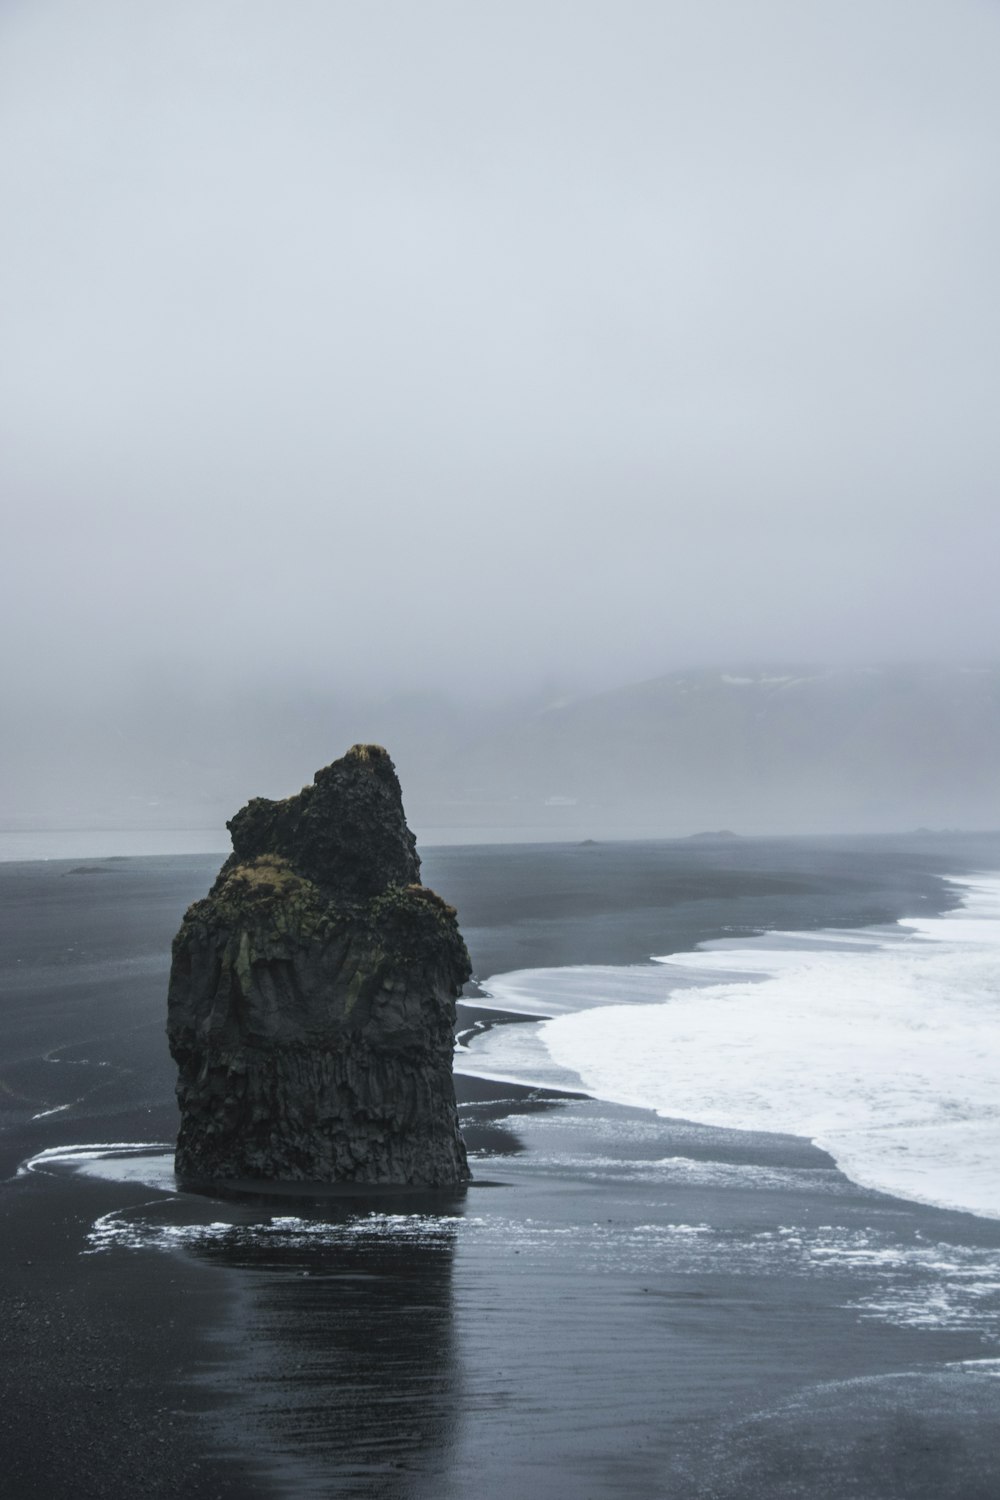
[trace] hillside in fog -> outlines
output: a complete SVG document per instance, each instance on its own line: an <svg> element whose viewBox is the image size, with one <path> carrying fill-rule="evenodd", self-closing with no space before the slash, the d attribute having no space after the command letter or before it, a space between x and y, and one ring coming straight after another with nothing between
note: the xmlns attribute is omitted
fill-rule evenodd
<svg viewBox="0 0 1000 1500"><path fill-rule="evenodd" d="M619 828L632 834L682 834L722 827L748 833L902 829L920 825L978 828L1000 826L1000 673L993 667L876 667L839 670L790 666L676 674L591 697L550 706L482 741L448 767L437 794L506 812L506 818L563 823L574 830Z"/></svg>
<svg viewBox="0 0 1000 1500"><path fill-rule="evenodd" d="M429 694L367 700L360 694L243 688L147 685L111 699L16 719L5 743L5 796L0 815L5 827L216 828L250 795L286 795L356 740L384 742L398 764L411 822L426 840L678 836L724 827L745 834L899 830L920 827L1000 828L1000 669L993 666L901 666L830 668L789 665L678 673L598 694L545 702L475 704Z"/></svg>

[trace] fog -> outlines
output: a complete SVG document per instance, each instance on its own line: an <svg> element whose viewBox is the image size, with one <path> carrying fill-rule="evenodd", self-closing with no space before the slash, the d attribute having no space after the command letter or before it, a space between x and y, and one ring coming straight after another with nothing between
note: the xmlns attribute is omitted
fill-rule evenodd
<svg viewBox="0 0 1000 1500"><path fill-rule="evenodd" d="M594 687L736 655L853 659L982 655L996 644L997 308L1000 11L991 3L863 3L375 3L44 3L4 5L0 123L6 228L2 424L7 519L2 602L14 676L46 685L143 665L401 686L534 686L548 677Z"/></svg>
<svg viewBox="0 0 1000 1500"><path fill-rule="evenodd" d="M4 210L0 467L6 514L0 598L7 653L1 687L26 761L80 710L152 693L163 701L230 693L388 696L429 690L480 705L608 689L676 670L746 661L956 662L997 656L998 297L1000 8L970 0L814 0L483 3L182 0L160 7L127 0L8 0L0 9L0 186Z"/></svg>

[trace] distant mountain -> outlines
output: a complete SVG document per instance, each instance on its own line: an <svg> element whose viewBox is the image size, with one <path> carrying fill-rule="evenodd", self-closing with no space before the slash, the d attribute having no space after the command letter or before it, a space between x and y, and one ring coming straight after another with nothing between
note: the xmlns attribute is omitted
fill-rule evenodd
<svg viewBox="0 0 1000 1500"><path fill-rule="evenodd" d="M436 784L437 820L519 824L526 828L565 828L575 834L685 835L721 826L740 833L904 830L914 826L1000 828L1000 667L976 666L765 667L679 673L551 707L523 718L440 764ZM429 780L420 785L421 800L433 789Z"/></svg>
<svg viewBox="0 0 1000 1500"><path fill-rule="evenodd" d="M894 831L918 828L1000 829L1000 669L997 665L832 667L772 665L677 673L603 693L550 702L495 703L486 709L441 695L409 694L375 700L317 686L309 690L148 685L72 711L56 704L45 714L14 714L1 751L4 791L0 820L10 827L221 827L227 815L254 794L278 796L297 790L315 770L361 739L384 743L397 763L410 822L425 840L732 836L769 833Z"/></svg>

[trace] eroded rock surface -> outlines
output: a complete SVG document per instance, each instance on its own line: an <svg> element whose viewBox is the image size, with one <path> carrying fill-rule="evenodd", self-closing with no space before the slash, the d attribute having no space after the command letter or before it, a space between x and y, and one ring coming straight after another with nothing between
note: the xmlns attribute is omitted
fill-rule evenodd
<svg viewBox="0 0 1000 1500"><path fill-rule="evenodd" d="M391 759L380 746L356 746L299 793L280 802L255 798L228 823L234 848L207 897L191 906L175 939L168 1000L168 1036L177 1067L181 1124L176 1153L177 1174L188 1180L283 1180L440 1186L462 1182L470 1176L457 1121L452 1071L455 1000L471 969L453 909L419 883L419 864Z"/></svg>

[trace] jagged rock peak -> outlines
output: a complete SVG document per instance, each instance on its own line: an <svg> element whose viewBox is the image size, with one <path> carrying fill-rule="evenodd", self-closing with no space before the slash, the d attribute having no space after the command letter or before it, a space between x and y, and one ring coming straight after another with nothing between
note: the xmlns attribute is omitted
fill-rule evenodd
<svg viewBox="0 0 1000 1500"><path fill-rule="evenodd" d="M342 758L316 772L313 783L282 801L254 798L227 823L235 851L220 874L269 854L283 858L293 870L319 886L336 892L341 899L372 897L393 885L403 886L419 882L420 862L416 852L416 841L405 821L399 782L388 752L379 745L355 744Z"/></svg>
<svg viewBox="0 0 1000 1500"><path fill-rule="evenodd" d="M380 746L356 746L296 795L281 801L254 799L229 822L235 847L206 898L191 905L174 941L168 1001L168 1037L178 1069L177 1096L182 1118L176 1153L177 1174L189 1181L279 1181L454 1186L470 1176L458 1124L452 1072L456 999L472 967L452 908L418 882L419 866L392 762Z"/></svg>

